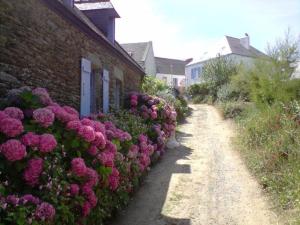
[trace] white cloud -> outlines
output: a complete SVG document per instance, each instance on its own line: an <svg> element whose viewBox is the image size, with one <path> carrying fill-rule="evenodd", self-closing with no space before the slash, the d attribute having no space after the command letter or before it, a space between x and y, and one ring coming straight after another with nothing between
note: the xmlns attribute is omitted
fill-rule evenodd
<svg viewBox="0 0 300 225"><path fill-rule="evenodd" d="M121 43L153 41L154 50L156 56L182 59L193 58L198 61L207 47L213 44L217 40L206 39L190 40L187 35L183 32L183 27L171 21L169 21L162 15L158 14L152 1L150 0L111 0L121 17L116 23L116 39Z"/></svg>

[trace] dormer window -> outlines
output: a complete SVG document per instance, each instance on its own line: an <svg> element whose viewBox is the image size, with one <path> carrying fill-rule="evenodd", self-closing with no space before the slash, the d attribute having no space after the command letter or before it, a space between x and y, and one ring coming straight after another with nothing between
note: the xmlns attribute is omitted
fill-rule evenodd
<svg viewBox="0 0 300 225"><path fill-rule="evenodd" d="M111 2L107 0L75 0L75 6L87 16L94 24L105 35L110 42L114 43L115 39L115 18L119 18L120 17L114 8Z"/></svg>
<svg viewBox="0 0 300 225"><path fill-rule="evenodd" d="M74 0L63 0L63 2L66 6L71 7L73 8L74 6Z"/></svg>

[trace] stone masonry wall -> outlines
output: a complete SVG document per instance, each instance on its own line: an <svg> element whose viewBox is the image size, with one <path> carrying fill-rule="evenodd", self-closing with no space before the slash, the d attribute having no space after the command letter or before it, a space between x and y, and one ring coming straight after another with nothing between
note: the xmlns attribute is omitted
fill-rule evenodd
<svg viewBox="0 0 300 225"><path fill-rule="evenodd" d="M137 72L116 55L112 54L107 47L92 39L76 27L51 10L44 4L42 0L0 0L0 99L10 89L26 85L33 87L43 87L47 88L53 98L60 103L71 105L79 109L80 105L80 90L81 58L83 57L92 61L93 70L100 71L105 68L110 72L110 82L115 82L113 71L114 65L124 72L124 93L139 90L142 75ZM102 107L101 71L98 78L97 76L96 95L97 110ZM110 95L111 104L113 104L113 95ZM110 85L112 89L114 85Z"/></svg>

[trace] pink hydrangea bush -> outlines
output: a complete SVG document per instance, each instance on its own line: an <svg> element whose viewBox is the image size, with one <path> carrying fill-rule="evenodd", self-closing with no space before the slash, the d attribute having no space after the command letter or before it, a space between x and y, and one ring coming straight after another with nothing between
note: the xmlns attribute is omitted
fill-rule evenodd
<svg viewBox="0 0 300 225"><path fill-rule="evenodd" d="M0 174L0 191L0 206L3 210L0 213L4 223L9 221L8 215L12 215L16 219L22 216L20 212L26 212L26 224L54 224L58 223L63 224L93 224L95 220L100 225L105 218L115 209L126 203L129 195L137 185L142 175L148 170L155 155L161 155L167 138L175 128L176 115L170 107L163 103L160 99L149 96L135 95L130 99L131 111L144 119L130 120L136 128L134 132L131 126L121 128L102 114L92 116L88 118L80 118L78 111L70 106L62 106L52 100L46 89L38 88L31 91L26 88L25 97L21 93L17 103L0 111L0 163L5 169ZM92 213L101 211L106 213Z"/></svg>

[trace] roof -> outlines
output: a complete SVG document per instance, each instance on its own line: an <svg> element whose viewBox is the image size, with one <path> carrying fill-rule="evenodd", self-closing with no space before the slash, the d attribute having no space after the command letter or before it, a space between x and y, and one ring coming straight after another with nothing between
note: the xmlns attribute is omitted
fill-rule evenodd
<svg viewBox="0 0 300 225"><path fill-rule="evenodd" d="M77 1L75 0L75 5L79 10L84 11L92 11L98 10L96 11L105 10L110 10L113 12L113 16L118 18L120 17L116 11L114 7L110 1L95 1L91 2Z"/></svg>
<svg viewBox="0 0 300 225"><path fill-rule="evenodd" d="M71 23L84 33L94 40L104 45L114 54L119 57L128 62L130 66L141 73L145 75L143 68L121 48L117 42L113 43L109 41L105 35L91 22L87 16L76 7L68 7L64 5L59 1L55 0L43 0L47 6L58 14L66 20Z"/></svg>
<svg viewBox="0 0 300 225"><path fill-rule="evenodd" d="M121 44L121 45L131 57L141 65L143 66L144 63L146 59L148 51L149 51L150 45L152 45L152 43L150 42L140 42L138 43L131 43Z"/></svg>
<svg viewBox="0 0 300 225"><path fill-rule="evenodd" d="M254 58L261 57L265 57L266 55L262 52L250 45L248 49L244 47L241 43L241 39L229 36L225 36L225 38L221 38L223 39L217 44L212 52L208 52L208 56L200 61L191 63L187 67L196 65L200 63L204 63L218 56L219 55L224 56L233 55L237 55Z"/></svg>
<svg viewBox="0 0 300 225"><path fill-rule="evenodd" d="M183 60L173 59L167 58L155 57L156 64L157 68L157 73L165 74L180 75L185 75L185 67L187 63L187 61Z"/></svg>
<svg viewBox="0 0 300 225"><path fill-rule="evenodd" d="M231 50L231 53L234 54L250 57L258 57L265 56L265 54L260 51L252 46L250 44L249 49L245 48L241 43L239 38L229 37L231 36L225 36L229 46Z"/></svg>

